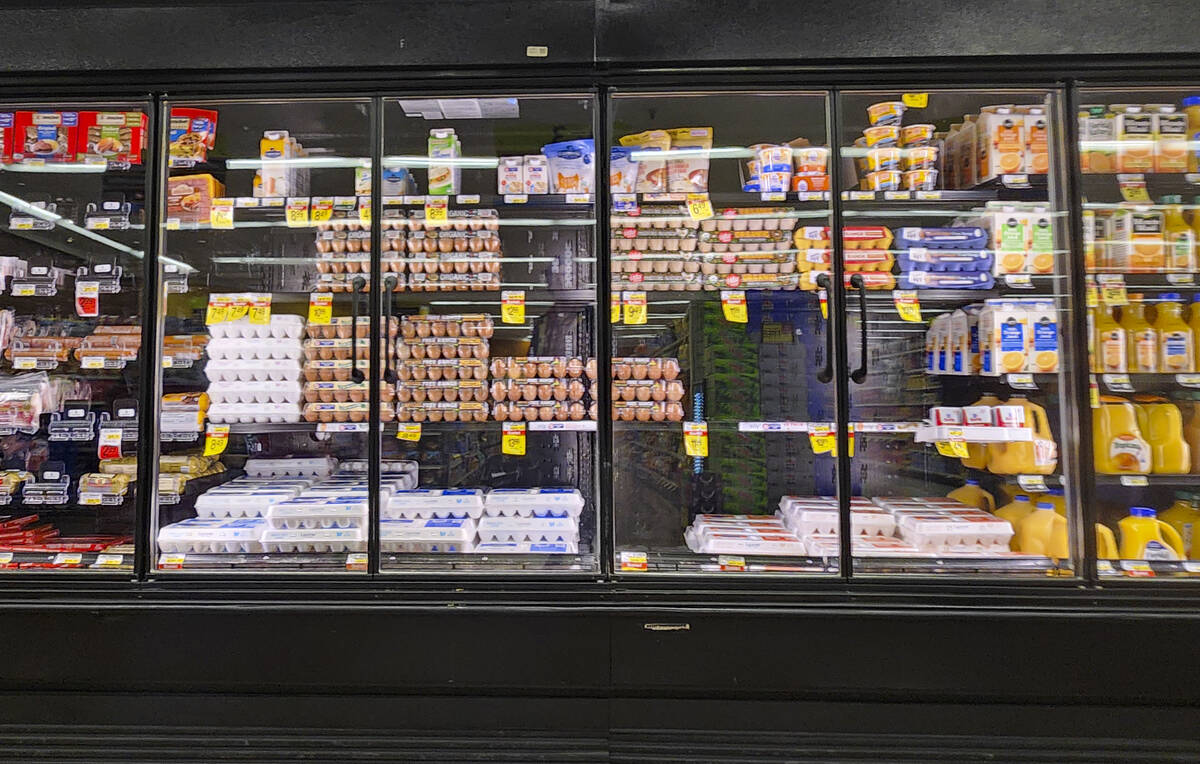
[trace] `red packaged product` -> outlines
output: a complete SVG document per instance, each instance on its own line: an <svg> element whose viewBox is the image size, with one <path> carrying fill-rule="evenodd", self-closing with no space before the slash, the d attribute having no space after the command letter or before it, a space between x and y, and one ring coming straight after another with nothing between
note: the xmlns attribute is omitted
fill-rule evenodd
<svg viewBox="0 0 1200 764"><path fill-rule="evenodd" d="M90 157L133 164L142 164L142 151L145 147L147 117L143 112L80 111L78 118L77 143L75 151L76 161L83 161Z"/></svg>
<svg viewBox="0 0 1200 764"><path fill-rule="evenodd" d="M218 113L214 110L199 109L187 107L176 107L171 110L169 126L169 154L171 166L191 166L206 159L207 151L214 147Z"/></svg>
<svg viewBox="0 0 1200 764"><path fill-rule="evenodd" d="M12 161L12 155L15 144L15 113L11 112L0 112L0 162L9 163Z"/></svg>
<svg viewBox="0 0 1200 764"><path fill-rule="evenodd" d="M68 162L73 160L77 140L78 112L70 111L16 111L14 121L14 147L12 155L13 161L43 160L49 162Z"/></svg>

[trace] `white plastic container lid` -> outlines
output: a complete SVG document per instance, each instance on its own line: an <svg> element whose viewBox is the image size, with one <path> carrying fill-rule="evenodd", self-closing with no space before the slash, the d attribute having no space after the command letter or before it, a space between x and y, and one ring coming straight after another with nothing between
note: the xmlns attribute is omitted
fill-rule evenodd
<svg viewBox="0 0 1200 764"><path fill-rule="evenodd" d="M380 533L381 541L426 541L453 540L464 542L473 541L476 535L476 527L474 519L467 517L452 518L390 519L381 522Z"/></svg>
<svg viewBox="0 0 1200 764"><path fill-rule="evenodd" d="M567 542L484 542L475 545L473 552L477 554L575 554L579 551L577 543Z"/></svg>
<svg viewBox="0 0 1200 764"><path fill-rule="evenodd" d="M529 489L493 489L487 493L484 508L485 514L492 516L516 515L521 516L540 516L544 515L577 517L583 509L584 501L581 494L577 489L565 488L533 488Z"/></svg>
<svg viewBox="0 0 1200 764"><path fill-rule="evenodd" d="M476 489L409 489L401 490L392 496L384 507L383 514L385 518L405 518L409 519L463 517L479 518L483 513L484 505L483 491Z"/></svg>

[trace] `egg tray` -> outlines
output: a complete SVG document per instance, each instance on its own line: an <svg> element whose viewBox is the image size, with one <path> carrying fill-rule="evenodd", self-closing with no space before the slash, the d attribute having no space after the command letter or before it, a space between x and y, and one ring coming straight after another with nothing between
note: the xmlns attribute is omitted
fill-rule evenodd
<svg viewBox="0 0 1200 764"><path fill-rule="evenodd" d="M564 378L576 379L585 376L589 379L596 379L596 359L562 356L524 356L522 357L497 357L492 359L489 369L493 378L518 380L529 378L541 379Z"/></svg>
<svg viewBox="0 0 1200 764"><path fill-rule="evenodd" d="M575 543L561 542L478 542L471 551L476 554L578 554L578 545Z"/></svg>
<svg viewBox="0 0 1200 764"><path fill-rule="evenodd" d="M389 217L393 229L400 230L406 228L411 231L431 230L436 231L478 231L482 230L498 231L500 224L499 215L496 209L490 208L460 209L447 210L447 222L427 223L424 210L411 210L407 218Z"/></svg>
<svg viewBox="0 0 1200 764"><path fill-rule="evenodd" d="M417 360L464 359L486 360L490 354L490 344L488 340L475 337L426 337L424 338L402 338L397 341L395 348L397 358L401 361Z"/></svg>
<svg viewBox="0 0 1200 764"><path fill-rule="evenodd" d="M447 273L429 274L413 273L409 275L407 287L409 291L498 291L500 287L500 280L499 273L484 272L482 273Z"/></svg>
<svg viewBox="0 0 1200 764"><path fill-rule="evenodd" d="M488 421L490 409L487 403L467 402L413 403L398 403L395 412L395 417L398 422L483 422Z"/></svg>
<svg viewBox="0 0 1200 764"><path fill-rule="evenodd" d="M396 376L402 381L420 381L461 380L484 381L488 375L488 368L484 361L479 359L444 358L415 360L411 359L395 363Z"/></svg>
<svg viewBox="0 0 1200 764"><path fill-rule="evenodd" d="M315 528L294 529L268 528L262 535L261 544L265 553L326 553L361 552L366 550L366 534L363 528Z"/></svg>
<svg viewBox="0 0 1200 764"><path fill-rule="evenodd" d="M352 356L361 361L369 357L370 347L370 338L363 337L356 340L348 339L315 339L305 340L302 351L306 366L312 362L321 361L349 361ZM387 353L391 358L395 356L390 343L385 341L380 344L380 359Z"/></svg>
<svg viewBox="0 0 1200 764"><path fill-rule="evenodd" d="M560 487L536 487L534 488L499 488L488 491L484 498L484 515L488 517L564 517L577 518L586 504L579 489Z"/></svg>
<svg viewBox="0 0 1200 764"><path fill-rule="evenodd" d="M945 289L988 290L994 288L995 280L991 273L911 271L901 274L898 281L899 288L907 290L938 289Z"/></svg>
<svg viewBox="0 0 1200 764"><path fill-rule="evenodd" d="M317 381L305 383L302 390L303 401L307 403L342 403L351 402L356 403L366 401L369 394L369 386L367 382L357 383L346 381ZM385 382L380 383L380 402L389 403L395 398L395 390L393 386Z"/></svg>
<svg viewBox="0 0 1200 764"><path fill-rule="evenodd" d="M298 401L288 403L225 403L211 405L207 417L210 422L218 424L249 423L292 423L300 421L300 410Z"/></svg>
<svg viewBox="0 0 1200 764"><path fill-rule="evenodd" d="M595 404L589 407L582 401L569 402L547 401L523 401L510 403L500 402L492 403L492 416L497 421L582 421L586 419L594 419Z"/></svg>
<svg viewBox="0 0 1200 764"><path fill-rule="evenodd" d="M775 245L789 241L791 237L789 231L780 229L768 230L729 230L701 231L698 238L701 244L708 243L715 245L720 244L768 244Z"/></svg>
<svg viewBox="0 0 1200 764"><path fill-rule="evenodd" d="M335 257L339 255L366 253L371 253L371 231L358 229L353 231L344 230L338 231L330 230L318 231L315 238L315 247L319 255L327 255Z"/></svg>
<svg viewBox="0 0 1200 764"><path fill-rule="evenodd" d="M664 401L677 402L682 401L685 396L685 389L682 381L678 379L670 380L651 380L647 379L639 380L615 380L611 382L611 393L613 402L645 402L650 401L659 402Z"/></svg>
<svg viewBox="0 0 1200 764"><path fill-rule="evenodd" d="M964 250L940 249L934 250L917 248L900 252L898 260L902 271L956 272L992 272L994 260L992 252L988 250Z"/></svg>
<svg viewBox="0 0 1200 764"><path fill-rule="evenodd" d="M395 549L424 549L448 551L465 551L473 546L476 536L474 519L466 518L431 518L423 519L393 518L380 521L380 543L392 545Z"/></svg>
<svg viewBox="0 0 1200 764"><path fill-rule="evenodd" d="M495 323L487 314L422 314L402 316L398 333L407 341L415 341L433 338L475 338L490 339L494 333Z"/></svg>
<svg viewBox="0 0 1200 764"><path fill-rule="evenodd" d="M492 399L498 402L519 402L524 401L571 402L582 401L590 389L585 379L537 378L524 378L511 380L499 380L492 382L488 391Z"/></svg>
<svg viewBox="0 0 1200 764"><path fill-rule="evenodd" d="M365 402L348 403L308 403L303 406L302 416L304 421L328 423L335 422L366 422L369 415L369 404Z"/></svg>
<svg viewBox="0 0 1200 764"><path fill-rule="evenodd" d="M361 317L355 328L352 317L348 316L331 317L329 324L308 324L306 328L306 337L310 340L347 339L351 337L352 332L359 338L368 338L370 334L370 320ZM399 318L392 316L389 323L389 336L396 337L399 330ZM382 326L379 331L382 337Z"/></svg>
<svg viewBox="0 0 1200 764"><path fill-rule="evenodd" d="M484 382L472 380L434 381L427 381L420 382L402 382L397 385L396 398L401 403L477 402L482 403L488 400L488 388Z"/></svg>
<svg viewBox="0 0 1200 764"><path fill-rule="evenodd" d="M664 379L670 381L678 378L682 370L678 359L670 357L661 358L653 357L613 357L611 361L611 378L618 380L651 380Z"/></svg>
<svg viewBox="0 0 1200 764"><path fill-rule="evenodd" d="M413 519L423 518L482 517L484 509L484 491L472 488L414 488L396 492L381 508L381 513L384 519L406 518Z"/></svg>
<svg viewBox="0 0 1200 764"><path fill-rule="evenodd" d="M665 421L678 422L683 421L685 413L681 402L647 402L634 401L630 402L613 402L612 407L612 420L646 422L650 421L659 422Z"/></svg>
<svg viewBox="0 0 1200 764"><path fill-rule="evenodd" d="M300 338L277 339L271 338L244 338L224 337L211 340L205 348L210 360L274 360L297 359L304 353Z"/></svg>
<svg viewBox="0 0 1200 764"><path fill-rule="evenodd" d="M207 327L210 335L214 340L223 338L290 339L297 339L304 335L305 320L302 316L290 314L273 313L267 324L255 324L250 322L248 316L236 320L212 324Z"/></svg>
<svg viewBox="0 0 1200 764"><path fill-rule="evenodd" d="M212 404L261 403L298 403L301 397L301 385L295 381L259 381L255 382L219 382L211 383L207 391Z"/></svg>
<svg viewBox="0 0 1200 764"><path fill-rule="evenodd" d="M366 359L361 359L356 362L348 360L309 361L304 364L302 375L305 382L331 382L335 381L342 382L348 382L352 380L352 371L355 365L365 373L369 371L370 365ZM383 370L379 367L378 373L382 374Z"/></svg>
<svg viewBox="0 0 1200 764"><path fill-rule="evenodd" d="M632 274L641 274L643 278L650 275L672 275L695 274L706 275L736 273L742 274L747 273L791 274L797 270L797 263L791 255L770 255L760 256L749 254L729 254L718 256L701 256L685 258L613 262L611 272L615 278L629 279Z"/></svg>

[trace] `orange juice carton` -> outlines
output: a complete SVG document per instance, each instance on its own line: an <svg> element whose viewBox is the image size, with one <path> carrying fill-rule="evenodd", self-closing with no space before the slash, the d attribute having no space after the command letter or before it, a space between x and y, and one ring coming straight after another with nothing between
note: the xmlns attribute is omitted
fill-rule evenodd
<svg viewBox="0 0 1200 764"><path fill-rule="evenodd" d="M1027 264L1030 272L1034 273L1045 274L1053 273L1055 262L1055 250L1054 219L1052 213L1047 210L1039 208L1034 210L1027 214L1028 227L1029 233L1028 237L1029 247L1027 259Z"/></svg>
<svg viewBox="0 0 1200 764"><path fill-rule="evenodd" d="M1084 210L1082 218L1085 268L1091 272L1106 267L1109 261L1108 252L1111 237L1112 219L1111 210Z"/></svg>
<svg viewBox="0 0 1200 764"><path fill-rule="evenodd" d="M1111 233L1107 261L1108 268L1128 272L1161 272L1165 269L1166 259L1165 234L1165 218L1162 211L1122 209L1113 212Z"/></svg>
<svg viewBox="0 0 1200 764"><path fill-rule="evenodd" d="M1029 272L1028 253L1030 249L1030 234L1031 218L1024 210L1015 206L1003 206L989 209L984 212L979 224L990 232L991 247L995 253L994 268L994 275Z"/></svg>
<svg viewBox="0 0 1200 764"><path fill-rule="evenodd" d="M987 301L980 317L980 328L982 364L982 374L993 376L1026 371L1030 351L1030 338L1029 315L1023 304L1017 301L996 299Z"/></svg>
<svg viewBox="0 0 1200 764"><path fill-rule="evenodd" d="M1024 115L1024 166L1023 171L1030 174L1046 174L1049 170L1049 159L1047 133L1047 119L1045 108L1041 106L1018 106L1015 111Z"/></svg>
<svg viewBox="0 0 1200 764"><path fill-rule="evenodd" d="M1116 130L1115 116L1103 105L1081 105L1078 115L1078 130L1081 144L1080 149L1080 163L1082 173L1112 173L1116 171L1116 152L1115 148Z"/></svg>
<svg viewBox="0 0 1200 764"><path fill-rule="evenodd" d="M952 374L969 375L978 373L979 360L978 343L978 311L967 308L955 310L950 316L949 322L950 368Z"/></svg>
<svg viewBox="0 0 1200 764"><path fill-rule="evenodd" d="M524 161L523 156L509 156L500 158L497 170L497 194L525 194Z"/></svg>
<svg viewBox="0 0 1200 764"><path fill-rule="evenodd" d="M1154 151L1154 171L1161 173L1182 173L1188 170L1188 115L1177 111L1175 105L1165 104L1147 106L1153 115Z"/></svg>
<svg viewBox="0 0 1200 764"><path fill-rule="evenodd" d="M1131 105L1115 104L1109 107L1114 114L1114 127L1116 146L1116 158L1117 172L1126 173L1142 173L1154 171L1154 115L1147 113L1141 105Z"/></svg>
<svg viewBox="0 0 1200 764"><path fill-rule="evenodd" d="M1029 303L1027 308L1031 350L1026 371L1037 373L1056 373L1059 369L1059 337L1056 305L1051 300L1036 300Z"/></svg>
<svg viewBox="0 0 1200 764"><path fill-rule="evenodd" d="M1022 172L1025 165L1025 115L1018 113L1015 107L1008 105L982 107L976 124L977 144L978 183L1004 174Z"/></svg>
<svg viewBox="0 0 1200 764"><path fill-rule="evenodd" d="M963 412L961 407L945 406L936 406L931 408L930 413L931 422L936 426L963 426Z"/></svg>
<svg viewBox="0 0 1200 764"><path fill-rule="evenodd" d="M986 405L974 405L963 407L964 426L995 426L996 423L994 407Z"/></svg>

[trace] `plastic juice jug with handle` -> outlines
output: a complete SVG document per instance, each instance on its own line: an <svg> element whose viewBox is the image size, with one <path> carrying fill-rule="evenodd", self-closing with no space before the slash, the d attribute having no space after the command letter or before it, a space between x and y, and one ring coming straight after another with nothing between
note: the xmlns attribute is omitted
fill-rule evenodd
<svg viewBox="0 0 1200 764"><path fill-rule="evenodd" d="M1193 347L1200 347L1197 343L1200 343L1200 294L1193 295L1188 318L1188 323L1193 335Z"/></svg>
<svg viewBox="0 0 1200 764"><path fill-rule="evenodd" d="M1184 418L1183 437L1189 448L1191 456L1190 473L1195 474L1200 474L1200 393L1189 392L1183 395L1177 400Z"/></svg>
<svg viewBox="0 0 1200 764"><path fill-rule="evenodd" d="M1190 223L1194 248L1195 262L1200 266L1200 208L1200 196L1193 197L1193 208L1190 212ZM1190 149L1193 155L1200 153L1200 143L1198 143L1194 149ZM1197 130L1197 137L1192 140L1200 140L1200 130Z"/></svg>
<svg viewBox="0 0 1200 764"><path fill-rule="evenodd" d="M1187 116L1188 122L1187 138L1189 142L1188 151L1188 172L1200 172L1200 147L1197 143L1200 139L1200 96L1189 96L1182 99L1183 109Z"/></svg>
<svg viewBox="0 0 1200 764"><path fill-rule="evenodd" d="M1183 306L1180 293L1165 293L1156 309L1156 319L1153 325L1159 336L1159 349L1158 368L1165 373L1190 373L1196 371L1195 350L1195 338L1190 327L1183 319Z"/></svg>
<svg viewBox="0 0 1200 764"><path fill-rule="evenodd" d="M1185 218L1182 206L1183 200L1181 195L1169 195L1161 198L1160 203L1165 205L1164 216L1164 231L1166 242L1166 267L1168 271L1194 272L1196 268L1195 247L1195 233Z"/></svg>
<svg viewBox="0 0 1200 764"><path fill-rule="evenodd" d="M1153 396L1135 396L1135 408L1139 429L1150 447L1152 472L1156 474L1188 474L1191 464L1190 449L1183 436L1182 415L1178 407L1162 398Z"/></svg>
<svg viewBox="0 0 1200 764"><path fill-rule="evenodd" d="M1044 501L1049 502L1060 516L1066 517L1066 510L1065 491L1061 488L1050 488L1048 491Z"/></svg>
<svg viewBox="0 0 1200 764"><path fill-rule="evenodd" d="M1032 440L992 444L988 445L988 470L996 474L1052 474L1057 464L1057 445L1053 438L1045 410L1022 395L1013 395L999 411L1002 418L1006 410L1023 409L1023 426L1032 429Z"/></svg>
<svg viewBox="0 0 1200 764"><path fill-rule="evenodd" d="M1106 304L1095 309L1093 324L1093 370L1100 373L1124 373L1128 371L1128 355L1129 343L1126 330L1117 320L1113 313L1113 308Z"/></svg>
<svg viewBox="0 0 1200 764"><path fill-rule="evenodd" d="M1127 340L1127 352L1128 368L1129 372L1154 373L1158 371L1159 342L1157 332L1147 319L1145 298L1143 293L1128 293L1129 304L1122 307L1120 324L1125 329Z"/></svg>
<svg viewBox="0 0 1200 764"><path fill-rule="evenodd" d="M1129 401L1116 396L1101 396L1099 407L1092 409L1093 421L1093 451L1096 472L1107 474L1134 473L1149 474L1152 466L1150 445L1144 438L1139 427L1135 409Z"/></svg>
<svg viewBox="0 0 1200 764"><path fill-rule="evenodd" d="M1200 554L1200 545L1194 544L1194 530L1200 529L1200 503L1196 494L1189 492L1175 492L1176 501L1172 506L1158 515L1158 519L1171 525L1179 534L1182 539L1185 557L1189 559L1196 559Z"/></svg>
<svg viewBox="0 0 1200 764"><path fill-rule="evenodd" d="M955 489L948 493L948 498L954 499L966 505L990 512L995 510L995 501L992 494L980 487L979 481L968 478L963 486Z"/></svg>
<svg viewBox="0 0 1200 764"><path fill-rule="evenodd" d="M1156 517L1156 512L1153 508L1143 507L1131 507L1129 516L1121 519L1118 524L1120 533L1119 555L1121 559L1136 560L1178 560L1184 557L1183 541L1174 528Z"/></svg>
<svg viewBox="0 0 1200 764"><path fill-rule="evenodd" d="M1028 495L1018 494L1010 503L995 510L994 515L1009 522L1014 527L1014 533L1021 519L1033 511L1034 507ZM1015 534L1009 545L1013 550L1017 550Z"/></svg>
<svg viewBox="0 0 1200 764"><path fill-rule="evenodd" d="M1118 558L1118 548L1113 531L1108 526L1096 522L1095 526L1096 538L1097 558L1110 560Z"/></svg>
<svg viewBox="0 0 1200 764"><path fill-rule="evenodd" d="M983 469L987 468L988 448L985 444L975 443L966 443L968 456L962 458L963 465L970 468ZM976 407L986 406L990 407L1000 405L1002 400L992 394L985 394L971 406Z"/></svg>
<svg viewBox="0 0 1200 764"><path fill-rule="evenodd" d="M1048 502L1038 502L1034 510L1019 520L1016 526L1016 550L1023 553L1048 556L1057 559L1069 557L1069 546L1067 542L1067 520L1055 512L1052 504Z"/></svg>

